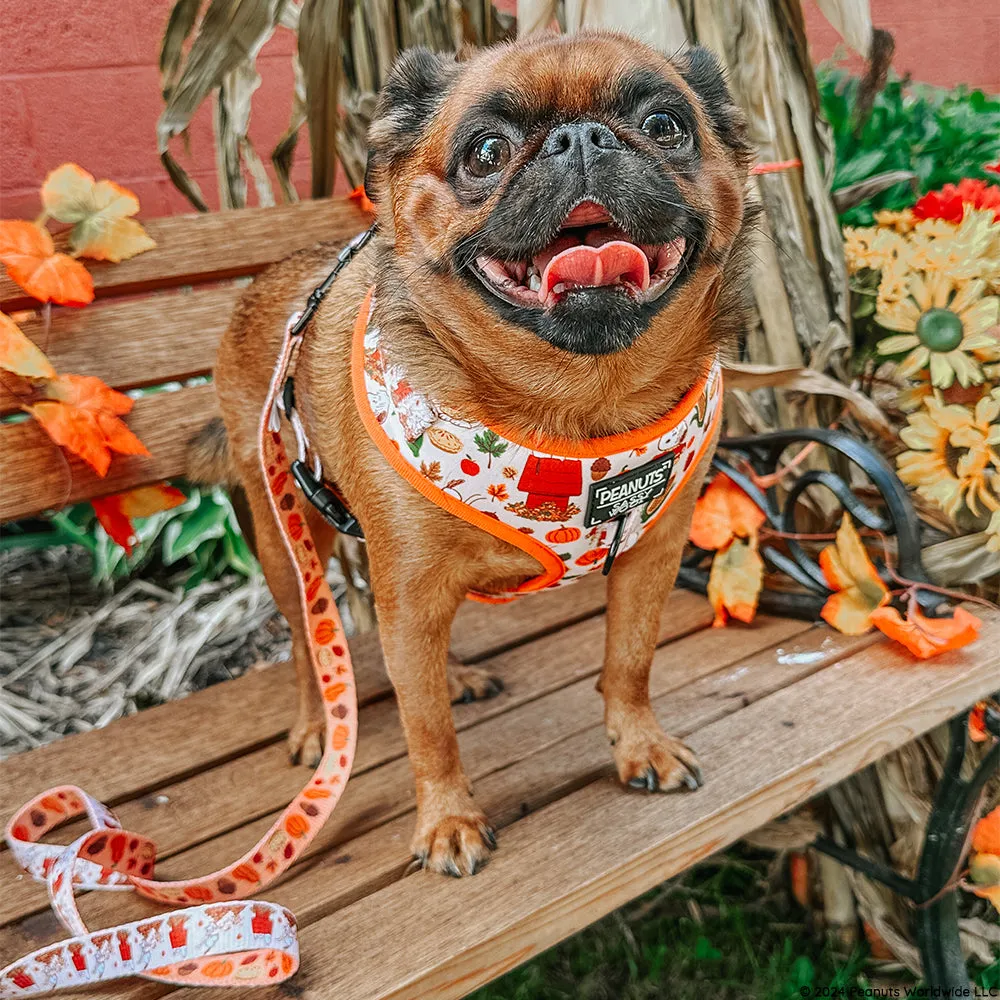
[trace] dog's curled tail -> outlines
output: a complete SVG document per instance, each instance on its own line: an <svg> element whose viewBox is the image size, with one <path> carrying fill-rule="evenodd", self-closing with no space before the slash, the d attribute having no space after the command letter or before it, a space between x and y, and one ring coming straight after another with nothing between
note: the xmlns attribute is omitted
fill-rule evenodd
<svg viewBox="0 0 1000 1000"><path fill-rule="evenodd" d="M188 443L186 456L187 476L192 482L204 484L234 486L240 483L231 454L226 429L221 417L215 417L204 426Z"/></svg>

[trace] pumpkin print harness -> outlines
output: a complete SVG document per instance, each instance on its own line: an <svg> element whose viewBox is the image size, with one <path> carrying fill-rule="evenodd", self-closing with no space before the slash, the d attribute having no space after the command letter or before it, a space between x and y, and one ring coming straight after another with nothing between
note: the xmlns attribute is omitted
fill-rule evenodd
<svg viewBox="0 0 1000 1000"><path fill-rule="evenodd" d="M513 432L466 419L420 393L409 380L405 367L385 348L380 327L372 322L375 290L369 290L356 321L351 359L355 401L366 429L392 467L433 504L536 557L544 570L507 594L469 594L487 602L509 600L521 594L567 584L600 567L607 574L616 555L628 551L661 516L693 474L711 442L721 412L722 370L718 359L672 410L650 425L631 432L581 441L565 439L521 439Z"/></svg>

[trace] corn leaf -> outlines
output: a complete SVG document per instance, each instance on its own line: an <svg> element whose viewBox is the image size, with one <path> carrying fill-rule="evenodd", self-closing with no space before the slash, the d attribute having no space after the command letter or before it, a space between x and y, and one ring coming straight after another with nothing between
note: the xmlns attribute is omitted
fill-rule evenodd
<svg viewBox="0 0 1000 1000"><path fill-rule="evenodd" d="M307 118L310 138L312 175L311 193L314 198L330 196L333 190L339 138L339 95L342 72L342 33L345 26L347 7L339 0L304 0L300 10L299 24L298 53L304 76Z"/></svg>

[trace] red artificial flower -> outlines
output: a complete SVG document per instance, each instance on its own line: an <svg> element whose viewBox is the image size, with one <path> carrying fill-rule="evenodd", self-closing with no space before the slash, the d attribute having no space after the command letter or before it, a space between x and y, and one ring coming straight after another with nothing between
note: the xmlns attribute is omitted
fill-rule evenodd
<svg viewBox="0 0 1000 1000"><path fill-rule="evenodd" d="M957 184L946 184L939 190L929 192L917 201L913 209L914 216L919 219L940 219L955 223L961 223L966 204L978 210L993 210L995 220L1000 222L1000 186L987 183L983 180L964 178Z"/></svg>

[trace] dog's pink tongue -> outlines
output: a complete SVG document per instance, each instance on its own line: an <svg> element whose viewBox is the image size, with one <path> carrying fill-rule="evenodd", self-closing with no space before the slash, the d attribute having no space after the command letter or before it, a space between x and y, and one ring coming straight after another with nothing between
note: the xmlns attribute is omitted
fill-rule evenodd
<svg viewBox="0 0 1000 1000"><path fill-rule="evenodd" d="M545 303L553 289L560 284L596 287L611 285L620 279L629 281L644 290L648 287L650 279L648 259L640 248L626 241L614 240L597 247L586 245L577 245L564 250L557 254L548 262L543 271L538 295L541 302Z"/></svg>

